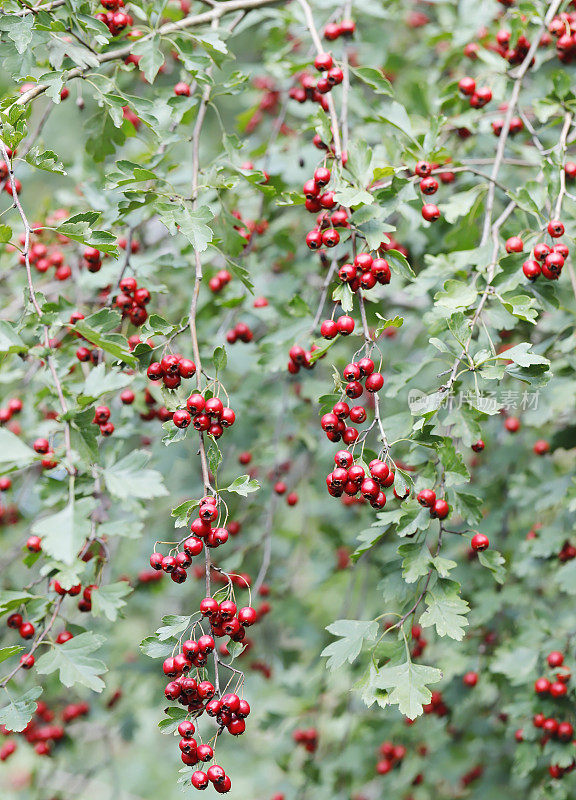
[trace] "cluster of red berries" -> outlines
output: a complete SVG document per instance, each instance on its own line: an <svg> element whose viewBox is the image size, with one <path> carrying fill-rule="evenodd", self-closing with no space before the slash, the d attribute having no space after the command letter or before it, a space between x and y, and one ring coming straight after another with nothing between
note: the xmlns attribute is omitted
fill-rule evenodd
<svg viewBox="0 0 576 800"><path fill-rule="evenodd" d="M295 729L292 735L293 740L296 744L300 745L309 753L313 753L317 750L318 744L318 732L315 728L303 729Z"/></svg>
<svg viewBox="0 0 576 800"><path fill-rule="evenodd" d="M220 270L210 279L208 283L210 290L214 293L219 293L223 288L229 284L232 279L232 276L228 270L223 269Z"/></svg>
<svg viewBox="0 0 576 800"><path fill-rule="evenodd" d="M341 335L345 336L349 335L353 332L355 325L353 318L347 315L343 315L335 320L331 319L324 320L321 324L320 331L323 338L330 340L334 339L337 335ZM305 365L306 359L302 361L297 361L301 356L300 352L295 351L296 358L291 356L291 360L297 364L301 364ZM292 354L293 347L290 352Z"/></svg>
<svg viewBox="0 0 576 800"><path fill-rule="evenodd" d="M544 242L538 242L533 249L533 257L525 261L522 266L523 273L530 281L534 281L541 275L549 280L558 280L562 272L562 269L569 254L569 247L563 243L558 243L550 245ZM556 239L562 236L565 230L563 222L557 220L551 220L547 226L547 232L552 239ZM511 253L523 252L524 244L520 236L509 237L506 243L506 252Z"/></svg>
<svg viewBox="0 0 576 800"><path fill-rule="evenodd" d="M117 36L129 26L133 25L133 19L131 15L118 9L125 7L124 0L100 0L102 6L108 10L105 12L96 13L95 17L106 25L113 36Z"/></svg>
<svg viewBox="0 0 576 800"><path fill-rule="evenodd" d="M470 106L475 109L479 109L487 105L492 99L492 91L487 87L477 87L474 79L470 77L464 77L459 81L458 88L462 95L468 98Z"/></svg>
<svg viewBox="0 0 576 800"><path fill-rule="evenodd" d="M182 541L182 552L177 545L175 556L171 555L164 556L160 553L154 552L150 557L150 564L153 569L160 570L170 574L172 580L176 583L183 583L187 578L187 569L192 565L192 559L203 551L204 543L207 547L215 548L227 542L229 534L228 529L221 527L212 528L212 523L218 520L217 498L213 496L207 496L200 501L198 512L198 517L191 522L191 536Z"/></svg>
<svg viewBox="0 0 576 800"><path fill-rule="evenodd" d="M442 693L439 691L433 691L431 694L431 698L429 703L423 706L423 713L427 715L435 715L442 718L448 715L450 709L445 702Z"/></svg>
<svg viewBox="0 0 576 800"><path fill-rule="evenodd" d="M330 441L338 443L341 439L347 444L353 444L358 438L359 433L356 427L345 425L345 420L350 418L351 423L358 424L365 422L367 417L365 408L361 406L355 406L351 408L343 398L334 405L332 411L322 416L321 421L321 426ZM355 362L350 363L343 369L343 377L347 383L344 390L346 397L352 400L359 399L365 390L370 394L375 394L383 388L384 378L380 372L375 371L374 361L368 357L364 357Z"/></svg>
<svg viewBox="0 0 576 800"><path fill-rule="evenodd" d="M21 398L11 398L5 407L0 408L0 424L5 424L10 421L13 415L17 415L22 411L23 405Z"/></svg>
<svg viewBox="0 0 576 800"><path fill-rule="evenodd" d="M331 211L337 205L333 190L324 190L331 178L331 170L323 166L316 169L312 178L306 181L303 186L303 193L305 197L305 207L311 213L316 213L322 210ZM323 247L332 248L340 242L340 235L334 226L346 227L348 223L347 211L341 209L330 214L322 213L317 219L318 224L306 236L306 244L312 250L317 250Z"/></svg>
<svg viewBox="0 0 576 800"><path fill-rule="evenodd" d="M238 322L235 326L226 333L226 339L229 344L235 344L238 340L244 343L250 343L253 339L253 332L247 324L243 322Z"/></svg>
<svg viewBox="0 0 576 800"><path fill-rule="evenodd" d="M417 494L417 499L421 506L429 509L431 517L443 520L448 516L450 508L447 502L443 499L437 499L436 494L432 489L423 489Z"/></svg>
<svg viewBox="0 0 576 800"><path fill-rule="evenodd" d="M82 596L78 602L78 609L82 612L87 613L91 611L92 607L92 592L98 586L94 584L87 585L83 590L81 584L77 584L66 590L56 579L51 582L51 589L57 594L62 597L65 597L66 595L74 597L79 596L82 592Z"/></svg>
<svg viewBox="0 0 576 800"><path fill-rule="evenodd" d="M120 292L116 298L115 304L122 312L123 316L128 316L133 325L137 327L141 326L146 320L148 316L146 309L146 305L150 302L151 296L149 290L144 287L138 287L136 279L132 275L121 279L119 286Z"/></svg>
<svg viewBox="0 0 576 800"><path fill-rule="evenodd" d="M261 235L265 233L268 228L268 221L264 220L257 222L250 220L244 220L241 214L238 210L234 210L230 213L242 224L234 225L235 230L245 239L247 245L251 243L252 239L255 234ZM254 171L255 168L253 162L248 161L241 164L241 169L248 171ZM269 179L269 174L263 171L264 179L262 183L267 183Z"/></svg>
<svg viewBox="0 0 576 800"><path fill-rule="evenodd" d="M556 38L556 50L559 60L564 63L571 63L576 56L576 12L563 12L552 19L549 25L549 33Z"/></svg>
<svg viewBox="0 0 576 800"><path fill-rule="evenodd" d="M312 74L307 71L300 73L297 77L298 85L292 87L289 91L289 97L302 104L307 101L311 101L320 104L324 111L328 111L329 105L326 96L335 86L342 83L344 76L342 69L337 66L332 66L327 70L323 67L321 67L323 74L320 78L316 79ZM332 63L332 56L328 53L322 53L317 56L315 63L324 64Z"/></svg>
<svg viewBox="0 0 576 800"><path fill-rule="evenodd" d="M411 632L411 637L415 644L412 650L411 654L413 658L421 657L429 642L424 638L421 625L416 623L412 625Z"/></svg>
<svg viewBox="0 0 576 800"><path fill-rule="evenodd" d="M552 651L547 657L547 663L550 668L559 670L552 681L546 677L541 677L536 680L534 686L534 691L541 696L549 696L556 699L566 696L568 691L567 685L571 677L571 671L564 666L564 655L558 651Z"/></svg>
<svg viewBox="0 0 576 800"><path fill-rule="evenodd" d="M224 406L221 400L217 396L206 399L199 393L193 393L186 401L187 409L177 409L172 416L172 421L177 428L187 428L191 422L194 428L201 432L206 432L215 439L220 439L225 429L233 425L235 421L235 413L232 408Z"/></svg>
<svg viewBox="0 0 576 800"><path fill-rule="evenodd" d="M280 94L273 80L268 76L255 76L252 82L255 89L263 93L258 106L246 124L245 129L248 134L252 133L257 129L264 119L264 114L276 116L279 108ZM279 130L280 135L288 135L292 132L285 122L281 122Z"/></svg>
<svg viewBox="0 0 576 800"><path fill-rule="evenodd" d="M378 283L382 285L390 284L391 276L390 266L384 258L373 258L371 254L367 252L363 252L356 255L352 264L346 263L339 267L338 275L341 281L348 284L352 292L356 292L361 288L365 290L372 289Z"/></svg>
<svg viewBox="0 0 576 800"><path fill-rule="evenodd" d="M287 491L287 484L283 481L279 480L274 483L274 492L278 495L285 495ZM286 501L289 506L293 506L297 504L299 499L298 494L294 492L289 492L286 496Z"/></svg>
<svg viewBox="0 0 576 800"><path fill-rule="evenodd" d="M316 361L311 361L311 355L319 348L313 344L310 351L306 351L299 345L293 345L289 352L289 361L287 367L289 374L297 374L301 367L309 370L314 368ZM347 335L345 331L351 332L354 326L354 322L351 317L344 316L339 318L336 324L342 320L338 332L344 335ZM325 354L319 357L324 358Z"/></svg>
<svg viewBox="0 0 576 800"><path fill-rule="evenodd" d="M245 720L251 712L249 703L234 693L228 693L218 698L213 684L201 676L199 670L205 667L209 656L215 649L214 634L202 634L197 640L189 639L183 642L181 652L163 662L163 673L171 679L165 689L165 697L187 707L189 714L196 718L205 713L216 720L219 727L218 735L225 729L234 736L243 734L246 727ZM208 617L215 635L230 635L219 631L225 626L232 628L233 620L240 627L254 623L256 616L255 610L249 607L240 610L236 616L236 604L229 600L219 604L214 598L208 597L201 602L200 609L204 616ZM184 720L177 726L181 738L179 745L182 761L188 766L194 766L200 762L208 762L213 760L215 754L210 744L199 744L193 737L197 727L192 720ZM231 784L221 767L213 765L206 772L198 771L194 772L191 779L192 785L198 789L205 789L210 781L221 794L229 791ZM192 668L196 668L196 678L189 675Z"/></svg>
<svg viewBox="0 0 576 800"><path fill-rule="evenodd" d="M37 241L49 237L49 232L39 223L32 223L32 233L28 255L29 261L39 273L45 274L51 267L55 267L54 278L59 281L64 281L71 277L72 273L70 265L65 262L65 257L60 246L70 244L70 239L58 233L55 238L56 242ZM46 222L46 226L52 226L68 216L64 209L58 209ZM19 243L21 247L25 246L26 236L22 233L19 237ZM24 254L20 252L19 263L23 265L27 262ZM22 187L19 181L15 181L17 193L20 193ZM15 247L10 244L6 246L7 251L14 251ZM3 173L2 162L0 166L0 178Z"/></svg>
<svg viewBox="0 0 576 800"><path fill-rule="evenodd" d="M87 715L91 709L87 702L71 703L62 708L61 717L64 724L54 724L55 713L44 701L39 701L36 707L35 716L19 734L23 738L30 744L34 746L34 750L37 755L44 756L50 755L54 744L63 740L65 733L65 725L70 723L79 718ZM0 761L5 761L17 750L17 742L10 738L0 748ZM2 724L0 732L3 736L9 736L14 732Z"/></svg>
<svg viewBox="0 0 576 800"><path fill-rule="evenodd" d="M170 389L175 389L179 387L183 378L188 379L192 377L196 374L196 364L192 360L185 358L180 354L169 353L163 356L160 362L151 362L147 369L147 377L152 381L158 381L162 380L165 386Z"/></svg>
<svg viewBox="0 0 576 800"><path fill-rule="evenodd" d="M567 696L567 686L571 677L571 672L564 664L564 654L559 651L551 651L547 657L547 664L552 669L558 670L552 680L546 677L541 677L536 680L534 686L535 693L540 696L548 696L553 699L557 699ZM574 726L568 721L560 721L554 717L547 717L543 712L538 712L533 717L533 726L543 732L541 743L543 747L549 740L555 740L564 743L575 743L573 739L574 733ZM557 764L552 764L548 767L551 778L560 779L575 768L576 763L573 759L570 765L563 767ZM515 733L516 742L522 742L524 738L522 729L518 729Z"/></svg>
<svg viewBox="0 0 576 800"><path fill-rule="evenodd" d="M101 434L106 437L111 436L114 431L114 425L110 420L111 411L107 406L96 406L94 416L93 423L99 426Z"/></svg>
<svg viewBox="0 0 576 800"><path fill-rule="evenodd" d="M386 741L379 746L378 751L380 757L376 764L376 772L380 775L384 775L390 772L393 768L398 766L402 762L406 755L407 751L406 747L402 745L394 745L392 742Z"/></svg>
<svg viewBox="0 0 576 800"><path fill-rule="evenodd" d="M41 465L44 469L49 470L55 468L59 462L55 459L54 452L51 450L49 441L41 436L33 442L33 448L37 454L44 456L41 460Z"/></svg>
<svg viewBox="0 0 576 800"><path fill-rule="evenodd" d="M341 450L334 455L335 468L326 478L327 490L332 497L340 497L344 494L351 497L360 493L364 499L368 500L373 508L382 509L386 503L386 496L382 490L393 485L395 477L395 473L384 462L379 459L372 460L369 465L370 477L367 477L364 468L358 464L354 464L354 457L349 451Z"/></svg>
<svg viewBox="0 0 576 800"><path fill-rule="evenodd" d="M438 184L435 178L431 177L433 166L429 161L418 161L415 167L415 174L421 178L420 187L422 194L427 195L434 194L438 188ZM440 211L437 205L430 203L424 203L421 212L423 218L429 222L434 222L440 218Z"/></svg>
<svg viewBox="0 0 576 800"><path fill-rule="evenodd" d="M326 25L323 32L323 37L329 41L333 41L341 37L352 37L357 29L354 21L350 19L345 19L339 22L331 22Z"/></svg>
<svg viewBox="0 0 576 800"><path fill-rule="evenodd" d="M99 272L102 266L102 255L100 251L93 247L86 247L84 250L82 255L85 267L89 272L94 273Z"/></svg>

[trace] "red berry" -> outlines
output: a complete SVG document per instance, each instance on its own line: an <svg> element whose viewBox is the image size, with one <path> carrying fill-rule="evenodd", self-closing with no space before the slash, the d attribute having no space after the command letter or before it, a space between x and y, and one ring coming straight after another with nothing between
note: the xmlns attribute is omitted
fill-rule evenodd
<svg viewBox="0 0 576 800"><path fill-rule="evenodd" d="M474 551L481 551L486 550L489 546L489 540L487 536L483 534L478 533L473 536L471 540L471 546Z"/></svg>
<svg viewBox="0 0 576 800"><path fill-rule="evenodd" d="M440 216L440 210L436 205L432 204L425 204L422 208L422 217L427 221L432 222L438 220Z"/></svg>

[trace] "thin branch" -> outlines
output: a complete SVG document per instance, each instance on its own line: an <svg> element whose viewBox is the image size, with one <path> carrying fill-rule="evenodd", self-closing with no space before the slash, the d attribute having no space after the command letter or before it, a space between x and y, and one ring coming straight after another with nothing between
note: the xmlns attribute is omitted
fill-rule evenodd
<svg viewBox="0 0 576 800"><path fill-rule="evenodd" d="M334 145L334 153L337 160L341 160L342 154L342 150L339 126L333 98L331 93L326 95ZM318 54L324 53L324 49L314 22L312 11L307 0L297 0L303 11L305 16L308 29L314 45Z"/></svg>

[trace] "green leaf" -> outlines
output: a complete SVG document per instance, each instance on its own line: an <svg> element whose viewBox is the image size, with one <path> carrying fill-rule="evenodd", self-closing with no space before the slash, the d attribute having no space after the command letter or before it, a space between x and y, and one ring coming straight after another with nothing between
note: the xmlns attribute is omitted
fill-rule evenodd
<svg viewBox="0 0 576 800"><path fill-rule="evenodd" d="M33 37L34 19L33 15L27 15L22 17L10 16L5 16L0 19L0 30L6 31L9 38L14 42L17 52L21 55L26 51L31 42Z"/></svg>
<svg viewBox="0 0 576 800"><path fill-rule="evenodd" d="M173 643L169 642L162 642L155 636L150 636L141 641L140 648L143 654L151 658L165 658L172 654L173 648Z"/></svg>
<svg viewBox="0 0 576 800"><path fill-rule="evenodd" d="M365 621L340 619L336 621L327 627L328 632L339 637L339 641L331 643L322 651L321 656L328 658L327 668L333 670L339 668L346 662L353 663L360 653L364 641L374 641L378 631L378 623L372 620Z"/></svg>
<svg viewBox="0 0 576 800"><path fill-rule="evenodd" d="M451 279L444 283L443 290L435 294L435 300L438 305L446 308L455 310L461 308L467 308L475 302L477 295L477 290L469 284L461 281Z"/></svg>
<svg viewBox="0 0 576 800"><path fill-rule="evenodd" d="M403 325L404 319L398 316L391 319L387 319L383 317L376 311L376 317L381 320L376 329L374 333L374 339L378 338L385 329L392 327L399 328Z"/></svg>
<svg viewBox="0 0 576 800"><path fill-rule="evenodd" d="M170 707L165 709L166 717L159 721L158 726L162 733L169 734L175 733L178 727L179 723L186 719L189 713L187 709L183 708L174 708Z"/></svg>
<svg viewBox="0 0 576 800"><path fill-rule="evenodd" d="M105 334L90 326L90 317L75 323L75 330L92 344L108 353L117 359L132 366L137 366L138 360L129 350L126 338L120 334Z"/></svg>
<svg viewBox="0 0 576 800"><path fill-rule="evenodd" d="M481 191L484 191L484 187L478 186L462 192L451 193L450 200L446 203L440 205L440 210L447 223L451 224L455 223L458 218L468 215L475 203Z"/></svg>
<svg viewBox="0 0 576 800"><path fill-rule="evenodd" d="M126 387L132 382L132 377L115 368L107 367L104 363L100 363L91 369L85 381L81 394L82 402L91 402L101 396L109 392L116 392Z"/></svg>
<svg viewBox="0 0 576 800"><path fill-rule="evenodd" d="M431 693L427 685L439 682L442 678L442 673L438 668L413 663L409 659L404 663L397 666L386 666L379 669L374 681L376 686L387 693L385 700L385 704L397 704L401 713L410 719L414 719L423 713L423 705L430 703Z"/></svg>
<svg viewBox="0 0 576 800"><path fill-rule="evenodd" d="M224 346L219 346L215 348L213 355L213 362L216 372L220 372L226 368L227 364L227 354L226 350Z"/></svg>
<svg viewBox="0 0 576 800"><path fill-rule="evenodd" d="M22 695L18 697L10 696L10 701L8 705L0 708L0 723L6 726L7 730L15 732L21 732L28 724L31 720L36 710L37 703L36 702L42 693L42 687L33 687Z"/></svg>
<svg viewBox="0 0 576 800"><path fill-rule="evenodd" d="M524 342L517 345L502 352L499 356L499 358L512 361L522 367L527 367L534 364L544 364L549 365L549 360L542 356L530 352L533 344Z"/></svg>
<svg viewBox="0 0 576 800"><path fill-rule="evenodd" d="M11 646L0 648L0 663L4 661L21 652L22 652L23 648L17 645L13 645L15 646Z"/></svg>
<svg viewBox="0 0 576 800"><path fill-rule="evenodd" d="M505 308L513 315L522 320L535 324L538 314L536 307L536 300L525 295L514 295L510 292L502 296L502 301Z"/></svg>
<svg viewBox="0 0 576 800"><path fill-rule="evenodd" d="M109 621L113 622L118 618L119 612L126 604L123 598L131 594L133 590L127 580L101 586L93 590L91 598L92 602L92 614L95 616L106 616Z"/></svg>
<svg viewBox="0 0 576 800"><path fill-rule="evenodd" d="M15 324L5 320L0 320L0 352L5 353L24 353L29 349L15 329ZM2 228L8 226L0 226L0 232Z"/></svg>
<svg viewBox="0 0 576 800"><path fill-rule="evenodd" d="M163 626L156 630L156 635L161 642L171 638L176 637L187 629L191 623L191 616L173 615L167 615L162 618Z"/></svg>
<svg viewBox="0 0 576 800"><path fill-rule="evenodd" d="M251 478L247 475L243 475L236 478L225 490L226 491L238 494L245 497L250 493L258 491L260 489L260 485L257 480Z"/></svg>
<svg viewBox="0 0 576 800"><path fill-rule="evenodd" d="M0 428L0 464L6 464L11 463L21 467L34 462L37 458L35 452L25 444L13 433L5 428Z"/></svg>
<svg viewBox="0 0 576 800"><path fill-rule="evenodd" d="M207 456L208 466L212 474L216 475L219 466L222 461L222 454L215 440L212 440L207 450Z"/></svg>
<svg viewBox="0 0 576 800"><path fill-rule="evenodd" d="M202 252L206 250L208 245L213 239L213 231L207 224L214 217L208 206L203 206L194 211L182 205L159 202L156 207L162 221L168 228L173 235L177 231L183 234L197 251Z"/></svg>
<svg viewBox="0 0 576 800"><path fill-rule="evenodd" d="M26 161L33 166L42 170L66 175L66 172L56 153L51 150L41 151L39 147L35 146L26 154Z"/></svg>
<svg viewBox="0 0 576 800"><path fill-rule="evenodd" d="M385 260L388 261L392 271L409 281L413 279L415 275L408 261L404 255L398 251L393 249L388 249L385 254Z"/></svg>
<svg viewBox="0 0 576 800"><path fill-rule="evenodd" d="M4 244L9 242L12 236L12 229L8 225L2 224L0 226L0 243Z"/></svg>
<svg viewBox="0 0 576 800"><path fill-rule="evenodd" d="M150 459L150 453L140 450L136 450L129 453L113 465L104 469L102 474L108 491L116 497L123 499L132 498L139 498L144 499L168 495L161 473L155 470L145 468Z"/></svg>
<svg viewBox="0 0 576 800"><path fill-rule="evenodd" d="M70 687L78 684L97 692L101 692L106 686L99 676L107 671L106 665L99 659L94 658L91 654L100 648L104 642L104 637L97 635L92 632L84 632L64 643L54 646L40 657L36 663L36 671L40 674L51 674L58 671L60 681L65 686Z"/></svg>
<svg viewBox="0 0 576 800"><path fill-rule="evenodd" d="M448 636L459 641L464 637L465 632L464 628L468 626L468 622L465 616L470 610L469 604L459 596L459 584L453 581L440 579L434 587L426 592L425 601L427 608L420 618L420 623L424 628L434 625L439 636Z"/></svg>
<svg viewBox="0 0 576 800"><path fill-rule="evenodd" d="M350 312L353 308L353 299L354 295L348 283L340 283L334 289L332 295L332 301L341 303L342 310L346 313Z"/></svg>
<svg viewBox="0 0 576 800"><path fill-rule="evenodd" d="M143 38L136 42L132 47L132 54L141 56L138 65L139 69L143 72L147 82L152 84L164 62L164 56L162 52L160 35L156 34L150 38Z"/></svg>
<svg viewBox="0 0 576 800"><path fill-rule="evenodd" d="M505 560L500 552L490 549L492 550L482 551L478 553L478 556L480 563L491 571L496 582L500 584L504 583L506 575ZM560 569L557 573L557 580L560 572Z"/></svg>
<svg viewBox="0 0 576 800"><path fill-rule="evenodd" d="M403 544L398 547L398 553L402 558L402 573L404 580L408 583L414 583L418 578L427 574L430 568L431 558L430 552L426 544L407 543Z"/></svg>
<svg viewBox="0 0 576 800"><path fill-rule="evenodd" d="M96 504L92 497L71 501L60 511L47 517L39 519L32 527L32 532L42 539L42 550L51 557L68 565L72 565L75 561L85 539L90 535L91 525L89 518Z"/></svg>
<svg viewBox="0 0 576 800"><path fill-rule="evenodd" d="M389 80L385 78L381 71L372 67L364 66L352 70L353 74L357 76L361 80L368 85L378 94L393 96L393 91L392 86Z"/></svg>
<svg viewBox="0 0 576 800"><path fill-rule="evenodd" d="M38 598L24 591L4 590L0 592L0 616L10 612L18 608L22 604Z"/></svg>

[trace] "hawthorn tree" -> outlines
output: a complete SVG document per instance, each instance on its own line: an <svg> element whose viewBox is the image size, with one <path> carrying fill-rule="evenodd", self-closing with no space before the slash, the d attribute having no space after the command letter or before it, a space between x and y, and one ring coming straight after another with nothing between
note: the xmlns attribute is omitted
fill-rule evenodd
<svg viewBox="0 0 576 800"><path fill-rule="evenodd" d="M3 98L0 107L1 272L0 351L1 695L0 784L3 798L46 800L175 797L205 789L239 798L373 800L388 791L405 800L464 797L571 798L574 792L574 597L576 590L574 447L576 273L571 260L576 224L576 138L571 63L576 56L576 7L565 0L328 3L324 0L4 1L0 18Z"/></svg>

